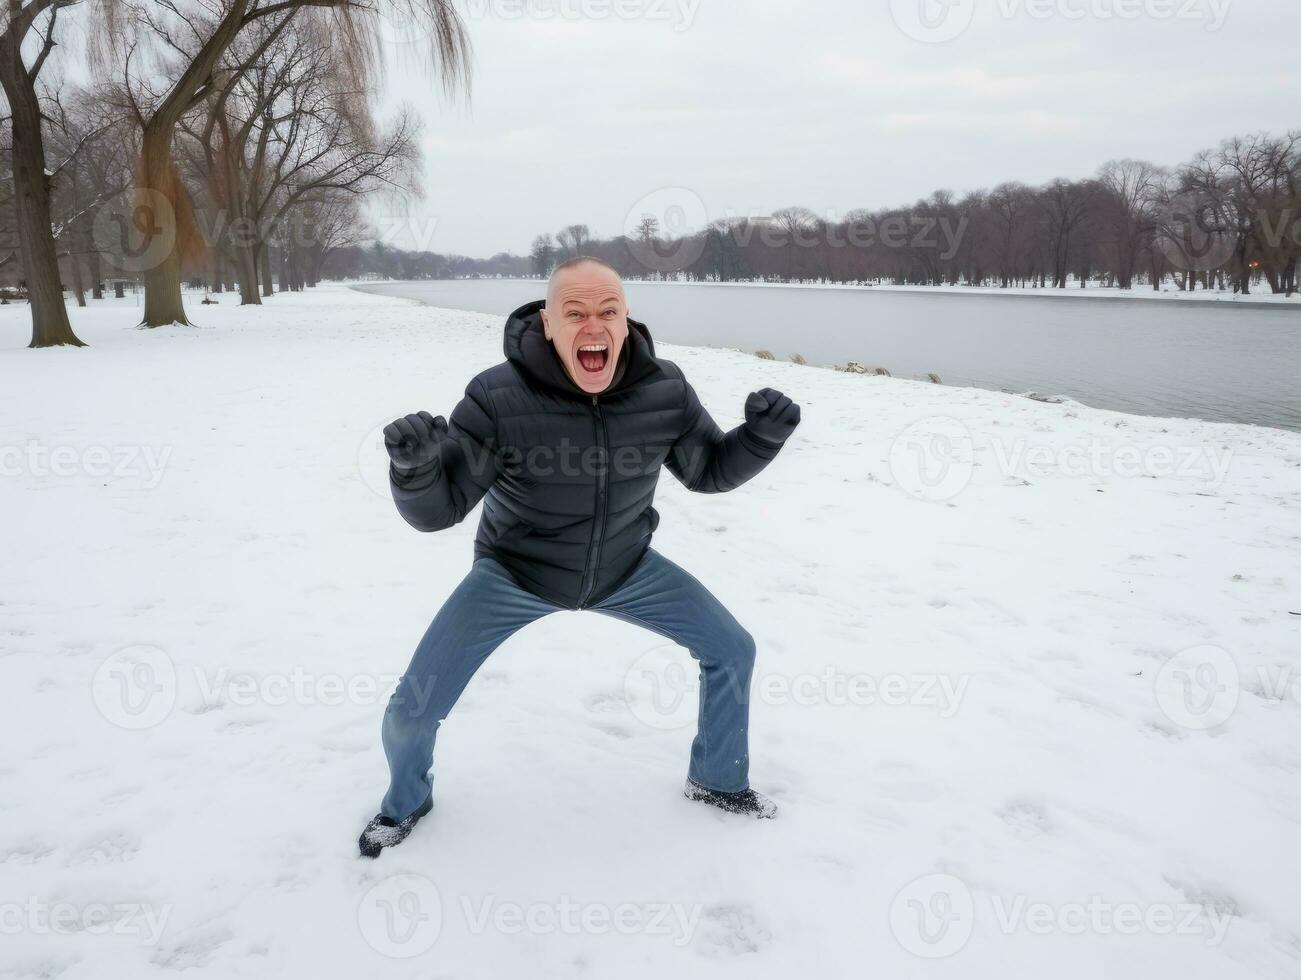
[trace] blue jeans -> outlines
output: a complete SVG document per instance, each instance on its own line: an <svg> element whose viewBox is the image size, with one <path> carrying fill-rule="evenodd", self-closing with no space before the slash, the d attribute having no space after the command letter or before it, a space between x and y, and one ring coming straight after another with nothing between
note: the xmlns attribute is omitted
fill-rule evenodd
<svg viewBox="0 0 1301 980"><path fill-rule="evenodd" d="M525 625L562 608L521 588L498 562L480 558L433 619L388 705L383 722L383 742L392 778L381 809L390 818L403 819L428 800L432 789L431 765L437 730L481 664L502 643ZM692 746L689 776L704 787L731 792L748 788L747 739L749 692L755 654L754 639L700 582L669 560L650 549L616 592L589 609L647 628L686 648L701 666L698 730Z"/></svg>

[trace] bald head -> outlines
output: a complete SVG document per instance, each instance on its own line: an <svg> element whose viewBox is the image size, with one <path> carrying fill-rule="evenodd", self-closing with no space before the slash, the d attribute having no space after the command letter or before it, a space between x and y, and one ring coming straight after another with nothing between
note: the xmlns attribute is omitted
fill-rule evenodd
<svg viewBox="0 0 1301 980"><path fill-rule="evenodd" d="M578 256L559 264L552 272L548 282L547 295L547 307L555 308L558 288L574 281L610 284L617 285L619 296L624 297L623 287L621 278L615 269L603 260L589 256Z"/></svg>
<svg viewBox="0 0 1301 980"><path fill-rule="evenodd" d="M617 272L603 261L589 257L581 257L562 264L553 273L548 284L546 307L542 310L544 332L572 380L585 392L598 395L610 385L614 377L619 355L628 336L628 308L622 282Z"/></svg>

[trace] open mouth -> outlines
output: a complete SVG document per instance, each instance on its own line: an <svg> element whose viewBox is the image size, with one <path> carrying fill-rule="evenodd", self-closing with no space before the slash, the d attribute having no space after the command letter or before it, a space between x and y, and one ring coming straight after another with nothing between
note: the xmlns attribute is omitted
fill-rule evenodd
<svg viewBox="0 0 1301 980"><path fill-rule="evenodd" d="M579 347L577 353L577 361L581 369L586 373L593 376L599 376L606 368L609 357L609 347L605 344L587 344Z"/></svg>

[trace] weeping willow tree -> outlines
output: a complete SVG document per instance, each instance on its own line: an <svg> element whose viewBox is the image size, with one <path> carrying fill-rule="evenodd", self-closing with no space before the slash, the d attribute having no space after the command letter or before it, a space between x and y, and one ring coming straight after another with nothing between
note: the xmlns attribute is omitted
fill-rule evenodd
<svg viewBox="0 0 1301 980"><path fill-rule="evenodd" d="M13 204L19 257L27 289L32 320L31 347L84 346L70 325L64 301L50 211L51 168L47 165L42 126L44 118L37 89L38 77L55 47L60 10L75 5L79 0L8 0L0 10L0 85L6 97L11 136L10 149L14 191ZM24 57L25 47L33 57Z"/></svg>
<svg viewBox="0 0 1301 980"><path fill-rule="evenodd" d="M302 18L268 44L255 34L237 41L236 50L256 49L262 52L233 89L212 101L198 118L183 120L177 150L191 165L184 172L200 174L207 198L200 214L237 276L241 305L260 303L259 270L265 272L267 243L274 237L286 254L303 255L312 223L305 218L314 205L332 195L361 196L388 188L414 186L419 127L405 108L387 126L378 125L369 102L335 37L310 18Z"/></svg>
<svg viewBox="0 0 1301 980"><path fill-rule="evenodd" d="M371 91L382 67L382 27L393 24L412 39L425 39L422 58L449 93L469 83L470 48L464 25L451 0L117 0L129 14L119 17L124 29L105 33L96 63L104 74L120 78L140 132L141 152L137 173L134 223L141 254L150 256L141 272L146 290L142 325L188 324L180 288L183 263L203 252L204 245L186 189L178 176L173 154L176 133L182 118L213 100L224 100L257 61L265 47L259 43L243 61L230 57L237 39L246 32L258 32L268 46L296 19L317 19L334 36L343 65L356 91ZM161 75L162 85L150 80Z"/></svg>

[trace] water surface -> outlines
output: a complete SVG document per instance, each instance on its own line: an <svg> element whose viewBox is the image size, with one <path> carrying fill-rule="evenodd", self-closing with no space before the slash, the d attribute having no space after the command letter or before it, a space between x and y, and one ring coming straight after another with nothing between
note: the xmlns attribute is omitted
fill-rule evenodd
<svg viewBox="0 0 1301 980"><path fill-rule="evenodd" d="M1067 396L1090 406L1148 415L1190 417L1301 430L1301 309L1284 306L1242 306L1216 302L899 291L864 289L628 283L627 290L633 317L646 323L656 339L671 343L771 351L781 359L797 351L814 364L857 362L886 368L902 378L936 372L944 383ZM543 283L532 280L449 280L368 284L359 288L418 300L434 306L502 315L544 294Z"/></svg>

